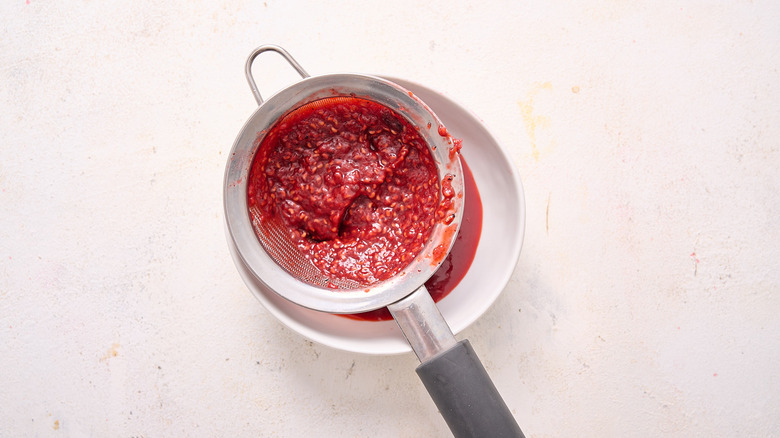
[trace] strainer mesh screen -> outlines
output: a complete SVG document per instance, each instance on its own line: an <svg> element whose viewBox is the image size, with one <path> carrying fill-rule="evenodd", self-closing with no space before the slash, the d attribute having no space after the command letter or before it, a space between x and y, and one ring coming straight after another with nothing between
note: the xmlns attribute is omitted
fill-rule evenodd
<svg viewBox="0 0 780 438"><path fill-rule="evenodd" d="M355 289L365 286L355 281L347 279L330 278L327 274L317 267L305 257L291 240L288 231L282 222L276 216L262 221L260 211L255 207L250 207L250 214L255 232L264 249L277 264L299 280L312 285L334 289Z"/></svg>

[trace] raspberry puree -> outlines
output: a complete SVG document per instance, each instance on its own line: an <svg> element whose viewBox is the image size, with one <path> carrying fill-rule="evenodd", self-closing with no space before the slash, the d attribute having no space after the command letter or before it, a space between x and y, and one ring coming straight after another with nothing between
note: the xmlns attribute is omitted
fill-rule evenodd
<svg viewBox="0 0 780 438"><path fill-rule="evenodd" d="M435 164L427 145L417 130L404 118L385 106L361 98L340 97L325 99L308 104L287 115L268 132L258 150L249 175L248 204L261 212L261 221L277 216L289 230L291 239L308 260L332 278L356 281L363 286L390 278L406 266L422 249L436 220L444 219L454 194L445 177L442 185L444 202L439 202L439 180Z"/></svg>
<svg viewBox="0 0 780 438"><path fill-rule="evenodd" d="M465 159L461 155L460 160L462 164L465 196L461 224L455 241L450 252L433 275L425 284L426 288L434 300L438 302L449 294L457 286L467 273L475 257L481 234L483 218L483 211L481 199L474 177ZM391 320L392 316L387 308L381 308L373 311L355 314L339 315L352 319L371 321L378 321Z"/></svg>

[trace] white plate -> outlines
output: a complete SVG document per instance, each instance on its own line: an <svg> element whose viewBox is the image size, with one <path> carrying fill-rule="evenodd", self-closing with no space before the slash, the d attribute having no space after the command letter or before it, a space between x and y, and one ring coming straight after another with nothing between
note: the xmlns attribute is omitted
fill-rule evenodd
<svg viewBox="0 0 780 438"><path fill-rule="evenodd" d="M509 281L518 260L523 239L525 220L525 207L522 186L516 170L503 150L481 121L461 106L437 92L418 84L401 79L386 77L390 80L413 92L433 110L454 137L463 139L462 153L473 174L483 203L483 224L481 237L472 266L456 288L437 305L455 335L469 326L491 306ZM394 321L359 321L315 311L293 304L269 290L252 275L238 256L232 240L228 238L231 254L243 280L268 311L285 325L308 339L334 348L352 352L381 355L405 353L412 350Z"/></svg>

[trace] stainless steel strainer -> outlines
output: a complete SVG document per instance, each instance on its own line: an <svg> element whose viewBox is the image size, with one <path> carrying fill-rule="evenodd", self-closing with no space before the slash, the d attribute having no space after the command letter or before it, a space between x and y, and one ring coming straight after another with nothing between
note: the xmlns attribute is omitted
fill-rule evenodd
<svg viewBox="0 0 780 438"><path fill-rule="evenodd" d="M259 107L247 122L234 143L227 165L224 184L224 205L228 232L241 259L257 280L282 297L304 307L330 313L357 313L388 307L421 362L417 371L455 436L524 436L468 342L456 340L424 286L425 281L433 274L442 260L440 249L450 250L461 219L463 198L462 171L457 154L451 152L453 140L439 129L443 124L422 101L397 84L374 76L355 74L335 74L311 77L285 50L277 46L267 45L253 50L246 63L246 75ZM453 190L460 195L452 199L455 218L451 223L437 222L423 250L398 274L387 280L371 285L334 281L326 276L302 255L289 239L287 232L279 222L261 220L256 211L250 211L247 199L248 178L254 156L264 137L277 121L296 109L316 101L337 96L347 96L368 99L390 108L405 117L419 132L428 145L437 167L440 179L451 174ZM251 70L254 59L266 50L281 54L301 76L301 80L264 101L256 85Z"/></svg>

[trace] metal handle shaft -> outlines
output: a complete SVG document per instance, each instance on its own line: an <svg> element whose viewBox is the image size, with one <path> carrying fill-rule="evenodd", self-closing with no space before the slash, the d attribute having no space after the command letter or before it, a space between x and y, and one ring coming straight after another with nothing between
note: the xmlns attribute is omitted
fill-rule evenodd
<svg viewBox="0 0 780 438"><path fill-rule="evenodd" d="M467 339L458 342L426 289L423 285L404 299L392 304L388 308L421 362L416 371L436 405L456 438L524 438L523 434L512 414Z"/></svg>
<svg viewBox="0 0 780 438"><path fill-rule="evenodd" d="M442 316L425 286L422 286L413 293L401 300L388 306L389 310L401 329L421 363L456 344L456 340L451 330Z"/></svg>

